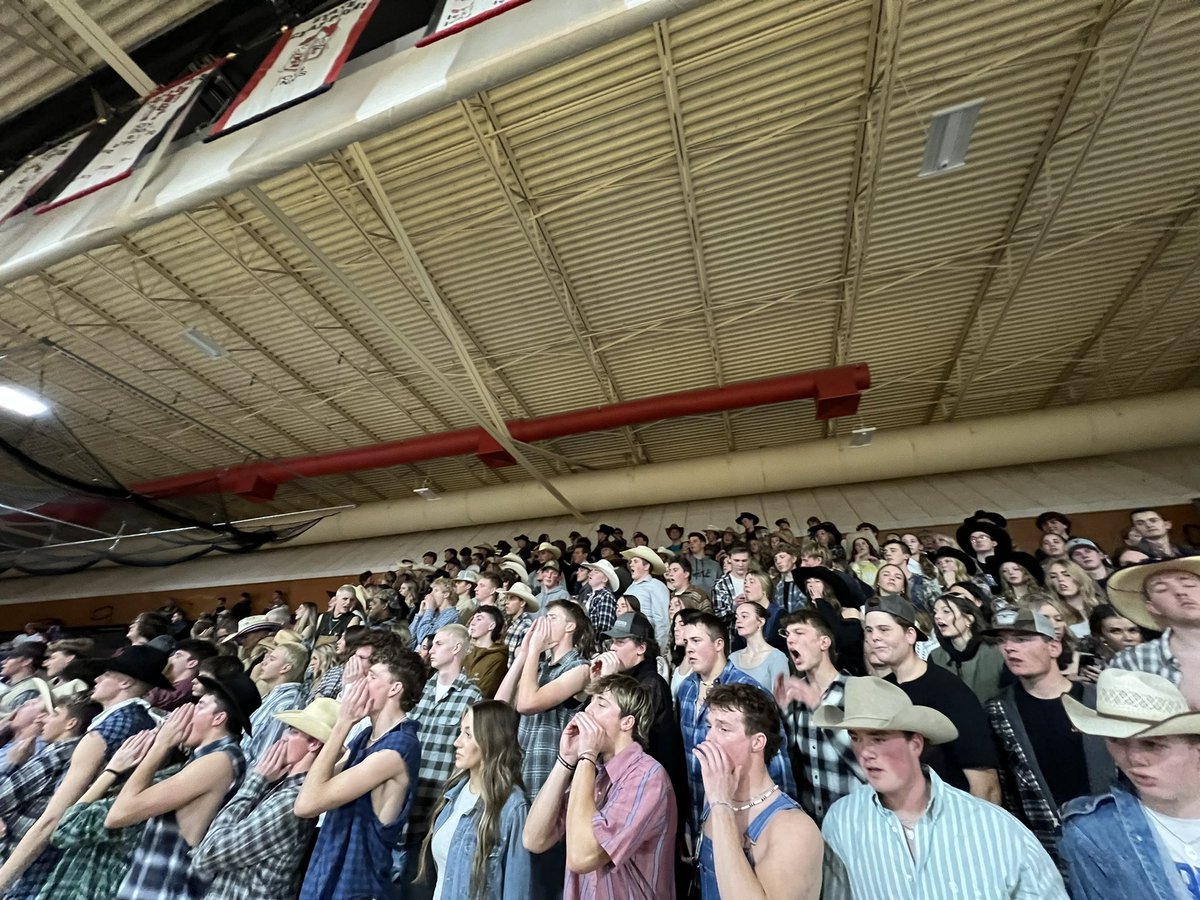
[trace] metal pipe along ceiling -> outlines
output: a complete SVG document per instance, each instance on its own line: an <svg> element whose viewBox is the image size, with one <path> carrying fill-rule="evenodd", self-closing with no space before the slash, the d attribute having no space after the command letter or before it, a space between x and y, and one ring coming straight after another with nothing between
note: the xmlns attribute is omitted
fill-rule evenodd
<svg viewBox="0 0 1200 900"><path fill-rule="evenodd" d="M869 367L863 364L791 374L787 376L659 396L532 419L507 421L506 426L513 439L525 444L673 418L714 413L809 398L815 399L817 418L825 419L856 413L862 392L870 387ZM250 499L265 501L273 498L277 485L300 477L318 477L407 464L433 459L473 454L495 469L513 464L513 460L484 429L476 427L341 451L182 474L131 485L131 489L146 496L165 497L228 491Z"/></svg>

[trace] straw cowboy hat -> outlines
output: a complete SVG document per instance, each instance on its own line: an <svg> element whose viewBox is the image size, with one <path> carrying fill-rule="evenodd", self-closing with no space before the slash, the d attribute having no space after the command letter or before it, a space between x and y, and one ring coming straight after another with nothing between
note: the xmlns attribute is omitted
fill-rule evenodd
<svg viewBox="0 0 1200 900"><path fill-rule="evenodd" d="M614 567L606 560L602 559L594 562L583 563L583 568L597 570L603 572L606 576L608 580L609 590L613 592L617 591L619 584L619 577Z"/></svg>
<svg viewBox="0 0 1200 900"><path fill-rule="evenodd" d="M819 707L813 717L813 724L825 728L915 732L922 734L929 744L942 744L955 740L958 736L957 728L945 715L931 708L913 705L911 700L901 688L878 677L853 677L846 680L843 709L828 705Z"/></svg>
<svg viewBox="0 0 1200 900"><path fill-rule="evenodd" d="M474 569L466 568L460 570L453 578L454 581L459 581L474 584L478 583L478 574Z"/></svg>
<svg viewBox="0 0 1200 900"><path fill-rule="evenodd" d="M235 633L224 638L224 642L235 641L252 632L271 630L279 630L282 626L268 620L266 615L252 615L239 620L238 629Z"/></svg>
<svg viewBox="0 0 1200 900"><path fill-rule="evenodd" d="M880 551L877 537L872 532L864 530L865 531L855 531L845 535L842 541L842 546L846 553L848 559L853 559L853 545L856 540L861 538L867 542L873 553L878 558Z"/></svg>
<svg viewBox="0 0 1200 900"><path fill-rule="evenodd" d="M511 588L496 592L507 601L508 596L515 596L523 600L527 611L531 613L536 612L540 607L540 603L534 595L529 587L523 583L517 581Z"/></svg>
<svg viewBox="0 0 1200 900"><path fill-rule="evenodd" d="M1179 690L1163 677L1146 672L1106 668L1097 679L1096 709L1091 709L1068 695L1062 697L1064 707L1074 727L1085 734L1114 738L1144 738L1175 735L1200 735L1200 712L1190 710L1187 701Z"/></svg>
<svg viewBox="0 0 1200 900"><path fill-rule="evenodd" d="M654 550L665 563L669 563L673 561L677 558L678 554L669 548L664 546L660 546Z"/></svg>
<svg viewBox="0 0 1200 900"><path fill-rule="evenodd" d="M1200 555L1175 559L1144 563L1120 569L1111 576L1106 587L1110 603L1125 617L1139 626L1158 631L1164 630L1165 625L1147 608L1143 590L1145 582L1150 576L1171 571L1185 572L1200 576Z"/></svg>
<svg viewBox="0 0 1200 900"><path fill-rule="evenodd" d="M517 575L521 582L528 582L529 578L529 574L524 565L514 562L503 562L499 567L501 571L509 571Z"/></svg>
<svg viewBox="0 0 1200 900"><path fill-rule="evenodd" d="M275 718L286 725L322 742L327 741L336 721L340 708L340 703L332 698L320 697L310 703L307 707L297 710L291 710L275 713Z"/></svg>
<svg viewBox="0 0 1200 900"><path fill-rule="evenodd" d="M638 558L643 560L649 564L653 575L662 575L665 571L666 565L660 556L648 547L635 547L622 551L622 556L626 559Z"/></svg>
<svg viewBox="0 0 1200 900"><path fill-rule="evenodd" d="M548 542L542 542L535 548L535 552L547 551L552 554L553 558L557 559L561 558L561 550L555 545Z"/></svg>

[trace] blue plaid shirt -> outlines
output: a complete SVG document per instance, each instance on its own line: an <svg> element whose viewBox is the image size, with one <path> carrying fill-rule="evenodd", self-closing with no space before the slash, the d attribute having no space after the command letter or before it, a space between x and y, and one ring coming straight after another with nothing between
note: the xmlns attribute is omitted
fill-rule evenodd
<svg viewBox="0 0 1200 900"><path fill-rule="evenodd" d="M117 893L117 900L200 900L207 891L207 880L192 873L190 861L190 846L182 834L175 810L149 819L130 861L130 868ZM238 742L233 737L225 737L198 748L193 752L190 764L217 751L229 754L233 769L233 780L226 799L237 790L245 770L245 760Z"/></svg>
<svg viewBox="0 0 1200 900"><path fill-rule="evenodd" d="M706 739L708 729L707 703L699 703L699 674L693 671L681 684L678 695L678 705L680 724L683 736L692 808L688 812L688 823L693 839L700 835L701 815L705 805L704 790L699 761L693 753L694 749ZM773 779L786 794L795 799L797 792L787 748L786 735L781 728L782 747L768 763L768 770ZM758 682L728 661L726 666L714 680L713 686L724 684L750 684L762 690Z"/></svg>

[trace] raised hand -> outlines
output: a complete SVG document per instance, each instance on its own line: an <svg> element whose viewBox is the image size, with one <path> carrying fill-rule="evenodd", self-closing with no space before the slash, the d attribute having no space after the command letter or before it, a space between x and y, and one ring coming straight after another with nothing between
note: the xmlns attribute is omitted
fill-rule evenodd
<svg viewBox="0 0 1200 900"><path fill-rule="evenodd" d="M340 702L338 721L348 725L353 725L368 715L370 711L370 700L365 679L360 679L346 689Z"/></svg>
<svg viewBox="0 0 1200 900"><path fill-rule="evenodd" d="M174 747L182 743L187 737L190 731L195 710L195 704L184 704L170 713L160 727L156 739L158 744Z"/></svg>
<svg viewBox="0 0 1200 900"><path fill-rule="evenodd" d="M580 732L577 720L578 715L566 725L560 738L559 752L569 765L574 765L578 762Z"/></svg>
<svg viewBox="0 0 1200 900"><path fill-rule="evenodd" d="M706 800L710 805L722 804L731 805L741 776L741 766L734 767L723 749L713 742L706 740L692 751L699 761Z"/></svg>
<svg viewBox="0 0 1200 900"><path fill-rule="evenodd" d="M805 678L799 678L792 676L779 675L776 681L773 692L776 700L780 707L785 709L792 702L801 702L807 709L814 710L820 705L821 696L819 688L815 683Z"/></svg>
<svg viewBox="0 0 1200 900"><path fill-rule="evenodd" d="M131 736L126 739L110 760L107 768L117 772L125 772L133 769L141 762L153 743L158 733L156 729L147 729Z"/></svg>
<svg viewBox="0 0 1200 900"><path fill-rule="evenodd" d="M273 782L283 777L289 769L286 753L286 740L282 738L271 745L256 765L254 771L266 780Z"/></svg>

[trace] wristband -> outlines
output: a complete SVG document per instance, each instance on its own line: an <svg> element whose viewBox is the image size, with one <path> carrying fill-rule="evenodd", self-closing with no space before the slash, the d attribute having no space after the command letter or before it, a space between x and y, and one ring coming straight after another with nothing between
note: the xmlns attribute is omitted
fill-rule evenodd
<svg viewBox="0 0 1200 900"><path fill-rule="evenodd" d="M110 768L106 767L103 772L112 774L119 779L124 773L120 771Z"/></svg>
<svg viewBox="0 0 1200 900"><path fill-rule="evenodd" d="M580 755L579 760L581 762L585 760L590 763L593 767L598 769L598 761L590 756Z"/></svg>
<svg viewBox="0 0 1200 900"><path fill-rule="evenodd" d="M572 765L566 761L566 760L560 753L557 757L557 761L570 771L575 771L578 765Z"/></svg>

